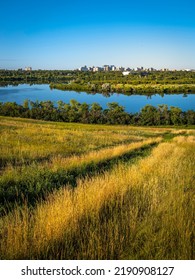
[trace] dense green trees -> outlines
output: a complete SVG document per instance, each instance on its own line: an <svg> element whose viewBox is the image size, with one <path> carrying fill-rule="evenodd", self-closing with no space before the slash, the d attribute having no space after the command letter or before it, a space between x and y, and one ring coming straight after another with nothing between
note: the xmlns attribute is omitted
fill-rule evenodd
<svg viewBox="0 0 195 280"><path fill-rule="evenodd" d="M136 94L151 95L156 93L163 94L184 93L184 94L189 93L195 93L195 84L154 84L140 84L136 85L128 83L120 84L122 83L113 84L115 83L99 83L99 81L96 85L93 80L93 83L81 83L83 84L73 82L71 83L64 83L66 84L58 83L51 83L50 86L51 89L67 90L82 91L90 92L94 93L98 92L103 93L115 93L113 92L124 93L129 95Z"/></svg>
<svg viewBox="0 0 195 280"><path fill-rule="evenodd" d="M130 115L124 111L124 107L117 104L119 103L115 102L111 102L113 103L108 103L108 109L105 110L105 118L107 123L112 124L126 124L130 123Z"/></svg>
<svg viewBox="0 0 195 280"><path fill-rule="evenodd" d="M108 109L103 109L97 102L90 105L86 103L80 103L75 100L71 100L69 105L62 101L58 101L56 106L52 101L36 101L34 102L27 100L21 106L13 102L0 103L0 115L5 116L20 117L44 120L51 121L74 122L100 124L121 124L144 125L150 126L161 125L195 125L195 110L188 110L187 112L183 112L180 108L171 106L169 110L168 105L160 105L156 107L149 105L144 106L139 113L132 114L125 112L125 108L117 103L116 102L108 103Z"/></svg>
<svg viewBox="0 0 195 280"><path fill-rule="evenodd" d="M177 107L171 106L170 109L170 115L171 123L175 124L173 125L178 125L183 123L183 119L184 117L181 109Z"/></svg>
<svg viewBox="0 0 195 280"><path fill-rule="evenodd" d="M154 125L160 125L160 118L159 120L160 115L159 112L157 108L151 105L147 105L141 109L141 111L140 116L141 116L140 120L142 125L149 125L147 126Z"/></svg>
<svg viewBox="0 0 195 280"><path fill-rule="evenodd" d="M70 70L63 70L65 71L59 70L43 70L27 71L23 71L19 69L20 70L0 70L0 85L16 84L25 83L41 83L62 82L66 82L74 78L75 76L74 72Z"/></svg>
<svg viewBox="0 0 195 280"><path fill-rule="evenodd" d="M103 115L102 111L103 111L102 107L97 103L93 103L91 106L90 113L90 123L102 123L103 121Z"/></svg>

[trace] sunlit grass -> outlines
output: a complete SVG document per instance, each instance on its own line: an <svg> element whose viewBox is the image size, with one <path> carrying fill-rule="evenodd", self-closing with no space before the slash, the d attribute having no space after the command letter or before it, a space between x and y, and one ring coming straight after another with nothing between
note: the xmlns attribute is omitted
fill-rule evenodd
<svg viewBox="0 0 195 280"><path fill-rule="evenodd" d="M25 258L61 259L189 259L194 258L193 243L194 199L195 167L195 146L194 137L179 136L170 142L162 143L154 149L151 155L132 166L122 163L102 175L97 175L91 178L86 178L77 182L77 187L73 190L66 187L50 195L46 201L39 204L35 209L30 211L28 208L18 209L1 219L0 223L1 227L0 233L1 237L0 252L2 258L11 259Z"/></svg>
<svg viewBox="0 0 195 280"><path fill-rule="evenodd" d="M20 165L28 163L44 161L48 160L54 156L58 156L59 155L64 157L72 155L84 153L105 147L112 146L124 143L128 143L142 140L145 137L143 133L136 133L136 130L124 127L103 126L72 124L52 123L18 119L0 117L0 163L2 168L11 165ZM155 133L150 133L149 136L155 136Z"/></svg>
<svg viewBox="0 0 195 280"><path fill-rule="evenodd" d="M9 212L0 219L0 258L5 259L17 259L21 258L38 259L172 259L187 259L194 258L193 250L194 188L195 173L194 169L195 147L195 134L193 129L180 129L168 128L73 124L48 122L14 118L0 117L1 200L2 204L7 196L9 209L9 199L15 198L14 210L12 205ZM129 152L137 156L136 152L146 147L151 148L153 144L161 143L162 139L166 141L153 150L152 154L145 159L132 161L128 158L122 161ZM32 207L28 200L30 196L39 202ZM40 200L41 189L46 194L44 202ZM114 159L120 159L106 169L107 164ZM69 185L73 180L76 185L74 189ZM49 194L55 188L60 189ZM69 184L63 185L63 181Z"/></svg>
<svg viewBox="0 0 195 280"><path fill-rule="evenodd" d="M141 128L125 126L92 125L91 125L47 122L23 119L18 118L0 117L0 167L23 165L30 164L33 162L40 162L48 160L59 155L64 157L84 153L105 147L112 146L124 143L128 143L142 140L146 137L153 137L167 133L178 133L177 130L173 130L170 128Z"/></svg>
<svg viewBox="0 0 195 280"><path fill-rule="evenodd" d="M49 161L42 163L28 165L24 165L20 167L10 166L5 169L0 178L0 199L1 213L3 214L6 209L12 209L15 202L21 205L26 199L29 205L33 205L42 198L47 196L52 190L61 188L62 185L68 183L75 187L77 177L78 178L85 177L89 174L92 175L109 168L114 164L125 159L124 156L126 157L126 162L130 157L134 158L146 150L150 149L151 146L160 142L163 138L160 137L156 138L147 138L146 140L120 145L110 148L103 148L99 150L79 155L74 155L70 157L61 157L63 156L54 157Z"/></svg>

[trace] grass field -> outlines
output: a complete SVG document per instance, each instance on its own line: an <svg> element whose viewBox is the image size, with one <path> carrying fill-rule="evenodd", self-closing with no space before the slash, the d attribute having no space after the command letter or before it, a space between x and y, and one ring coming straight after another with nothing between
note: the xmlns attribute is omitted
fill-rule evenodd
<svg viewBox="0 0 195 280"><path fill-rule="evenodd" d="M92 125L46 122L4 117L0 117L0 214L0 259L194 259L194 226L195 144L195 129L160 128L120 126Z"/></svg>

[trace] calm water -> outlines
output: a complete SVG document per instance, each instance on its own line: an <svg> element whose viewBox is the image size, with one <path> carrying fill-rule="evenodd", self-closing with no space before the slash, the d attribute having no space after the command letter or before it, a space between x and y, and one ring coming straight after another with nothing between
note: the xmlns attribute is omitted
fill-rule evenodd
<svg viewBox="0 0 195 280"><path fill-rule="evenodd" d="M190 94L185 97L183 94L166 95L162 96L157 94L150 97L140 95L136 95L128 96L121 94L113 94L109 97L104 96L101 94L88 94L84 92L67 91L55 90L57 89L50 90L49 85L35 85L21 84L23 85L16 86L0 87L0 102L15 102L21 105L26 98L32 101L37 101L35 100L44 101L48 100L55 101L61 100L68 104L72 98L81 103L85 102L89 104L96 102L100 104L103 108L107 108L106 104L110 102L117 102L121 105L124 106L126 111L134 113L139 112L141 108L148 104L155 106L162 104L166 104L169 106L173 106L180 107L184 111L191 109L195 110L195 94Z"/></svg>

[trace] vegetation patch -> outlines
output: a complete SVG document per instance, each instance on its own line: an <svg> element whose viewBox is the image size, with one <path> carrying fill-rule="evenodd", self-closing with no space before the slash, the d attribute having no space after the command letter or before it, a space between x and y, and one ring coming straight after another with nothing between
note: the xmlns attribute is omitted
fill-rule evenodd
<svg viewBox="0 0 195 280"><path fill-rule="evenodd" d="M51 162L47 162L42 165L33 164L30 166L25 166L5 171L1 177L0 182L0 207L1 213L3 213L7 210L13 208L15 204L21 205L25 204L33 206L39 201L46 198L51 191L56 190L67 184L72 187L76 187L77 179L92 176L98 173L103 172L109 169L119 162L125 162L138 157L143 156L146 151L153 145L159 142L161 138L149 139L142 142L134 143L127 145L120 145L114 148L110 148L104 149L80 156L75 156L68 158L53 158Z"/></svg>
<svg viewBox="0 0 195 280"><path fill-rule="evenodd" d="M1 258L8 259L117 259L194 259L193 247L194 221L194 161L195 157L194 150L194 137L178 136L175 140L158 145L149 156L133 165L121 163L103 174L79 180L75 189L64 188L50 195L45 202L39 203L34 210L16 208L14 212L2 218L0 223L1 227L1 237L0 250Z"/></svg>
<svg viewBox="0 0 195 280"><path fill-rule="evenodd" d="M104 124L127 125L143 125L148 126L171 125L184 126L182 125L190 126L195 124L195 110L190 110L183 112L179 107L170 106L170 108L164 104L157 107L150 105L144 106L139 113L129 113L125 112L125 108L116 102L109 103L107 104L108 108L104 109L97 103L90 104L84 103L80 103L75 100L71 100L69 105L59 100L57 106L52 101L38 101L34 102L27 100L25 100L23 105L19 105L13 102L0 103L0 115L5 116L38 119L47 121L66 122L80 123L93 124Z"/></svg>

